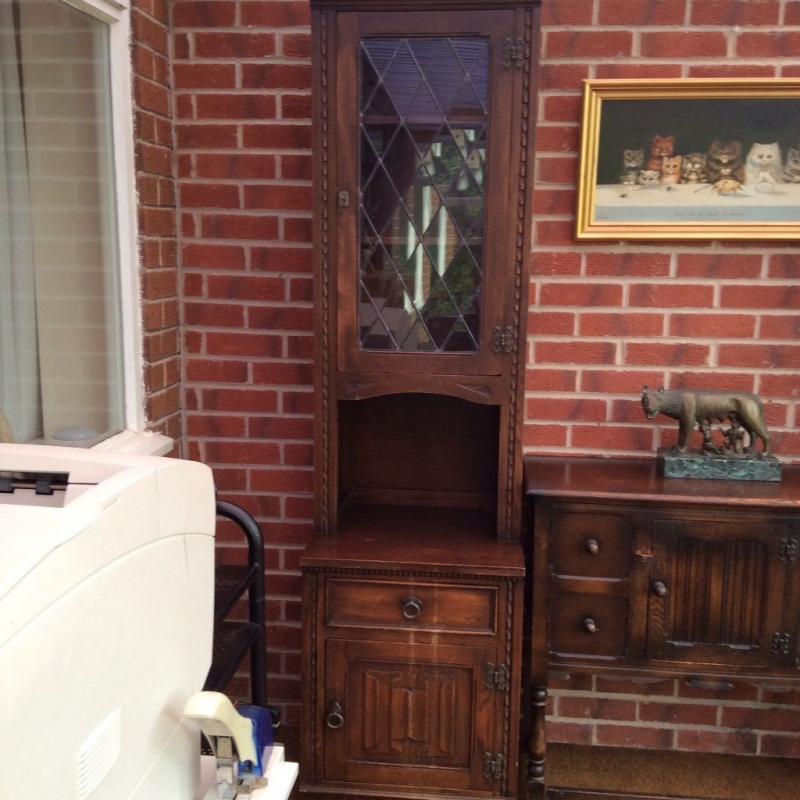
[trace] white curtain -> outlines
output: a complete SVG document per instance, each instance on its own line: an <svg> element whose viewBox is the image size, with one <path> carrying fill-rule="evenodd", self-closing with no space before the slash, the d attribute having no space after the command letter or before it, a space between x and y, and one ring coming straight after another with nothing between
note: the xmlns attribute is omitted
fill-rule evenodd
<svg viewBox="0 0 800 800"><path fill-rule="evenodd" d="M31 216L20 65L14 21L14 4L2 1L0 5L0 408L9 420L16 441L24 442L41 436L41 401L36 324L35 282L31 228Z"/></svg>

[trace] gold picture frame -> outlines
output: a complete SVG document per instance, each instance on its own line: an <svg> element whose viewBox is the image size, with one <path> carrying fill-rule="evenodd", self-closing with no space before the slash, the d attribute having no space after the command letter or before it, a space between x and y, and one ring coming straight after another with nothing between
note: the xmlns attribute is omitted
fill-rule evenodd
<svg viewBox="0 0 800 800"><path fill-rule="evenodd" d="M713 240L800 240L800 79L633 79L629 80L584 80L583 118L576 232L578 240ZM664 154L672 148L669 164L664 165Z"/></svg>

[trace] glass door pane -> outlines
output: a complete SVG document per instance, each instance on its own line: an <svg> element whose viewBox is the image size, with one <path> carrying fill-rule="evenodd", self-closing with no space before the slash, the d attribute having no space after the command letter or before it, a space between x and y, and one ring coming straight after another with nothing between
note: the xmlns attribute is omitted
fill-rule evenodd
<svg viewBox="0 0 800 800"><path fill-rule="evenodd" d="M475 36L363 38L360 48L360 208L358 314L360 348L373 351L474 353L480 350L482 293L484 276L484 231L490 51L488 38Z"/></svg>

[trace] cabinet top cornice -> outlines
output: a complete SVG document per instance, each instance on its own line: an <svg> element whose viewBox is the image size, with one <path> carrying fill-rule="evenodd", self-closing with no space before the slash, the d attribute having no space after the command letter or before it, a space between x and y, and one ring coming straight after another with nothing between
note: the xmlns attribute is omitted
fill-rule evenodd
<svg viewBox="0 0 800 800"><path fill-rule="evenodd" d="M596 501L656 502L745 507L800 509L800 468L784 465L782 482L702 480L664 478L657 474L655 458L567 458L530 456L525 459L525 493L533 497L569 498Z"/></svg>

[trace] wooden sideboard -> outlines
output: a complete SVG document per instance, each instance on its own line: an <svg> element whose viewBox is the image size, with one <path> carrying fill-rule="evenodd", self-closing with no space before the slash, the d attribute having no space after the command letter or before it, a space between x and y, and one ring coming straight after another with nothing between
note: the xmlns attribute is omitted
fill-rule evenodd
<svg viewBox="0 0 800 800"><path fill-rule="evenodd" d="M668 479L657 476L654 460L528 458L524 464L533 535L529 539L530 609L527 703L528 774L530 794L536 798L551 794L546 769L545 709L549 671L684 674L719 678L736 674L759 678L799 678L798 637L800 630L800 469L786 467L782 483L733 482Z"/></svg>

